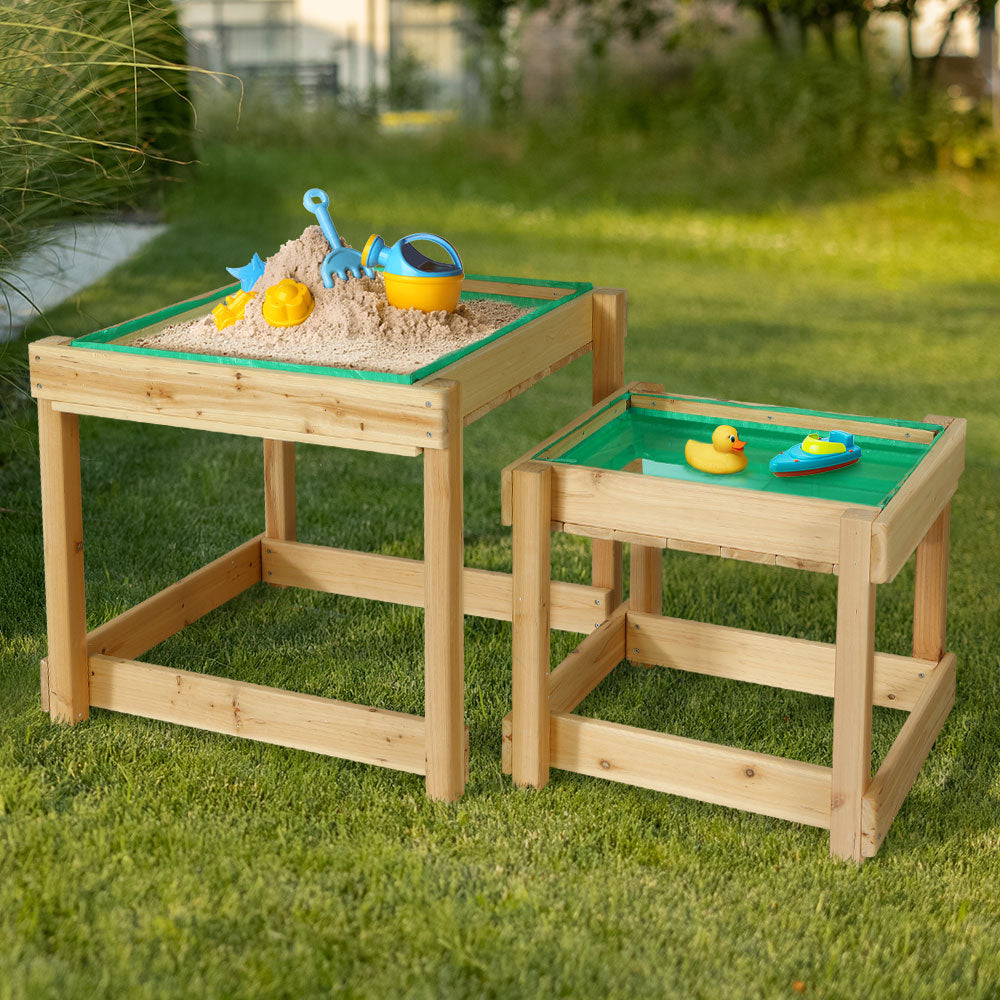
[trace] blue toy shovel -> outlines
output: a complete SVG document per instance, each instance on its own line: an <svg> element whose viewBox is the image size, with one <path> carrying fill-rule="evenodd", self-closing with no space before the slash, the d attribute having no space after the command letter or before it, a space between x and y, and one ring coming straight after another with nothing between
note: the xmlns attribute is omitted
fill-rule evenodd
<svg viewBox="0 0 1000 1000"><path fill-rule="evenodd" d="M360 252L352 248L342 246L340 237L333 223L328 208L330 200L326 192L314 187L306 192L303 199L304 208L316 216L321 229L332 249L321 264L321 275L324 287L332 289L334 274L346 282L352 274L356 277L366 276L371 278L375 276L374 269L363 266Z"/></svg>

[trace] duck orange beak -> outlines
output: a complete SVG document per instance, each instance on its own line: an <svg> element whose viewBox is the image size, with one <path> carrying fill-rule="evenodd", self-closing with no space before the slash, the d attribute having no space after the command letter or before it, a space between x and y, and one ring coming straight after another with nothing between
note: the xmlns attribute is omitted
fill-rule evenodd
<svg viewBox="0 0 1000 1000"><path fill-rule="evenodd" d="M737 439L737 441L731 445L732 450L738 452L742 452L747 443Z"/></svg>

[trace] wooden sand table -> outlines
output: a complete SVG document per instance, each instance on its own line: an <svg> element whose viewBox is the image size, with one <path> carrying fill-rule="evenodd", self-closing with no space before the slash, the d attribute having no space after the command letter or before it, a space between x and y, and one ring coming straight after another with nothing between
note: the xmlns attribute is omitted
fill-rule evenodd
<svg viewBox="0 0 1000 1000"><path fill-rule="evenodd" d="M92 706L423 775L429 798L452 801L464 792L468 765L468 740L464 717L464 616L511 620L514 606L510 573L465 567L463 539L463 428L580 357L593 354L592 393L596 400L624 384L625 292L577 283L465 276L465 294L531 307L522 321L479 338L474 346L408 373L359 378L316 363L287 370L277 361L246 362L222 355L241 352L233 343L236 324L221 335L201 327L201 342L173 342L184 354L135 345L135 338L155 338L168 322L200 321L220 296L215 291L81 338L50 337L29 346L32 392L38 403L49 650L41 669L41 701L54 720L76 723L87 719ZM262 532L96 628L87 631L78 414L263 439L264 506ZM309 589L424 608L423 713L415 714L291 691L205 673L215 665L196 654L187 669L146 662L149 649L259 583ZM423 559L411 559L297 541L295 443L419 458L424 468ZM621 546L617 541L594 541L594 584L555 582L551 592L551 627L581 633L604 621L621 599ZM302 237L313 244L300 274L318 298L311 327L325 314L317 264L326 248L311 229ZM305 324L279 333L283 342L300 343L309 330ZM345 320L340 343L359 336L364 322ZM331 291L364 291L369 286L353 277ZM401 339L419 345L424 334L403 324ZM394 311L376 304L368 316L391 317ZM334 323L325 319L324 339L334 340ZM346 496L328 502L350 504L359 498ZM438 340L434 354L450 346Z"/></svg>
<svg viewBox="0 0 1000 1000"><path fill-rule="evenodd" d="M332 289L324 288L319 268L330 247L318 226L308 226L299 238L286 242L270 259L241 320L219 332L211 315L189 322L167 327L151 335L135 339L132 345L181 352L407 374L450 352L467 347L526 314L528 310L513 304L484 298L461 303L453 313L397 309L388 303L381 274L368 278L335 279ZM269 325L261 313L265 289L288 277L307 286L316 303L312 313L298 326L278 327Z"/></svg>

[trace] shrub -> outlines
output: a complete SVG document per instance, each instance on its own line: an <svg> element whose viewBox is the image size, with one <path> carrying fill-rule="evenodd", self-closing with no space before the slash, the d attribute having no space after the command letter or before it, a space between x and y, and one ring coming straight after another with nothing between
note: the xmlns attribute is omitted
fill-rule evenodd
<svg viewBox="0 0 1000 1000"><path fill-rule="evenodd" d="M184 45L172 6L147 0L39 0L27 3L0 3L0 45L3 85L0 92L0 272L43 235L46 224L82 211L109 210L135 203L173 164L191 160L191 112L185 89L189 68L184 65Z"/></svg>
<svg viewBox="0 0 1000 1000"><path fill-rule="evenodd" d="M657 80L610 68L580 76L593 82L557 104L558 114L536 109L525 133L528 138L527 155L540 162L569 148L588 158L596 170L618 157L617 173L630 171L629 159L638 155L647 171L657 161L667 186L688 198L767 203L782 199L787 190L795 199L855 191L860 184L879 183L900 172L951 166L983 168L1000 164L996 139L980 110L958 111L943 94L913 96L899 92L890 71L844 58L834 61L819 53L777 55L760 43L732 45L698 62L677 62Z"/></svg>

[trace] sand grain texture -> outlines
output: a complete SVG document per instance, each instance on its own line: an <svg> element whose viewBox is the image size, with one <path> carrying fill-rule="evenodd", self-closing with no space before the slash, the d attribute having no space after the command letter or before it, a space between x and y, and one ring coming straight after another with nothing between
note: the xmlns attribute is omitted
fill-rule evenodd
<svg viewBox="0 0 1000 1000"><path fill-rule="evenodd" d="M486 299L461 302L454 313L396 309L387 302L382 276L334 281L333 289L323 287L319 268L330 247L318 226L308 226L299 238L287 242L269 259L242 320L219 332L211 315L188 323L169 326L154 334L133 339L129 344L162 350L266 360L400 374L408 374L450 352L473 344L530 311L509 303ZM262 318L263 291L286 277L306 284L315 299L315 307L309 317L296 327L272 327Z"/></svg>

